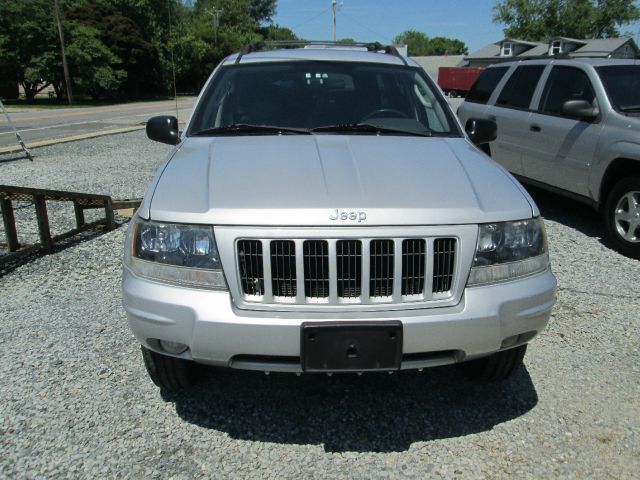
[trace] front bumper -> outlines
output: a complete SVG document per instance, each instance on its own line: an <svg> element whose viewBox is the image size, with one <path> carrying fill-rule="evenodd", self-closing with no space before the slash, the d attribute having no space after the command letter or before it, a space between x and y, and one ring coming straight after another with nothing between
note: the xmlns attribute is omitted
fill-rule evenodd
<svg viewBox="0 0 640 480"><path fill-rule="evenodd" d="M461 300L456 306L414 310L335 313L264 312L236 309L228 292L184 288L161 284L137 277L125 266L123 276L123 303L131 327L137 339L148 348L159 351L156 339L178 342L188 345L189 349L179 356L212 365L259 370L300 372L300 343L301 323L309 321L336 321L353 320L374 321L401 320L403 327L402 369L417 368L453 363L490 354L500 350L505 339L519 336L517 342L509 344L509 348L528 341L547 325L555 300L556 280L551 270L513 281L481 287L466 288Z"/></svg>

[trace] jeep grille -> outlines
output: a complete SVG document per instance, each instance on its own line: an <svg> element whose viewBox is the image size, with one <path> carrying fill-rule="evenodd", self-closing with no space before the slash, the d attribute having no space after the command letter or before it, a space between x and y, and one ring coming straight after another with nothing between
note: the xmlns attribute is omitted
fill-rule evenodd
<svg viewBox="0 0 640 480"><path fill-rule="evenodd" d="M455 238L410 238L402 239L292 240L284 239L271 240L243 239L237 241L237 265L242 293L248 302L311 304L325 303L330 304L396 303L437 300L450 297L456 271L457 242ZM270 249L263 256L263 248Z"/></svg>

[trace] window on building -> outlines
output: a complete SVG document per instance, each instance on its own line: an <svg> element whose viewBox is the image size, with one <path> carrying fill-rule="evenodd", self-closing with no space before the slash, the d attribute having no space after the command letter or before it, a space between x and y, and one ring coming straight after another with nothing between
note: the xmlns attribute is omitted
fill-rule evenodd
<svg viewBox="0 0 640 480"><path fill-rule="evenodd" d="M510 42L504 42L502 46L502 50L501 55L504 56L512 56L513 52L513 44Z"/></svg>
<svg viewBox="0 0 640 480"><path fill-rule="evenodd" d="M560 40L556 40L551 42L551 45L549 53L551 55L556 55L562 53L562 43Z"/></svg>

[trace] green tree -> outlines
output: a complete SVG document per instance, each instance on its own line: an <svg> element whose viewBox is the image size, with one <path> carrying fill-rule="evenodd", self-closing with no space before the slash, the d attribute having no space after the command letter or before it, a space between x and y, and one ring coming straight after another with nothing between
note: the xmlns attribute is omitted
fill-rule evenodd
<svg viewBox="0 0 640 480"><path fill-rule="evenodd" d="M59 64L59 43L54 21L52 3L45 0L22 0L18 2L0 1L0 73L19 82L23 88L27 99L32 100L36 94L48 86L51 82L50 77Z"/></svg>
<svg viewBox="0 0 640 480"><path fill-rule="evenodd" d="M271 24L264 27L260 27L258 31L264 40L273 40L277 41L296 40L300 39L295 35L293 31L288 28L273 24Z"/></svg>
<svg viewBox="0 0 640 480"><path fill-rule="evenodd" d="M495 4L493 22L505 25L504 33L506 37L516 38L533 41L543 41L555 36L563 36L577 38L603 38L620 36L619 28L640 19L640 10L634 0L504 0Z"/></svg>
<svg viewBox="0 0 640 480"><path fill-rule="evenodd" d="M69 39L66 50L69 63L69 68L72 73L74 88L78 93L88 95L94 98L100 98L118 96L122 85L128 76L125 70L113 67L122 63L100 39L100 32L94 28L80 24L71 24Z"/></svg>
<svg viewBox="0 0 640 480"><path fill-rule="evenodd" d="M111 65L115 70L122 70L126 72L126 81L122 86L120 96L139 98L154 93L158 93L157 84L161 73L158 68L158 49L148 40L144 38L144 30L131 19L122 15L112 6L94 3L86 3L69 11L67 19L77 25L83 25L95 29L98 33L100 41L104 44L119 61Z"/></svg>
<svg viewBox="0 0 640 480"><path fill-rule="evenodd" d="M468 53L468 49L465 43L458 39L454 39L445 37L432 37L430 40L430 53L427 55L465 55Z"/></svg>
<svg viewBox="0 0 640 480"><path fill-rule="evenodd" d="M192 7L186 7L181 23L173 28L171 44L174 50L176 66L177 84L181 91L196 91L200 89L216 65L226 56L241 49L244 45L265 40L286 40L297 39L294 33L288 28L268 23L275 12L276 0L196 0ZM217 30L214 30L214 20L212 13L214 9L222 10Z"/></svg>
<svg viewBox="0 0 640 480"><path fill-rule="evenodd" d="M258 23L270 22L273 16L276 12L276 0L249 0L248 5L249 13L250 17L254 19Z"/></svg>
<svg viewBox="0 0 640 480"><path fill-rule="evenodd" d="M199 90L217 64L226 56L241 49L245 44L264 40L283 40L296 39L295 34L288 28L270 23L276 9L276 0L198 0L186 2L182 0L60 0L72 81L75 94L94 97L136 97L172 93L174 68L178 92L193 92ZM0 74L4 78L14 78L22 84L28 97L32 98L47 85L52 85L59 96L65 95L59 43L51 0L0 0ZM219 25L214 29L213 9L220 10Z"/></svg>
<svg viewBox="0 0 640 480"><path fill-rule="evenodd" d="M468 53L468 49L464 42L457 39L453 39L445 37L435 37L431 38L422 32L414 30L408 30L393 38L393 44L406 44L408 47L408 54L411 56L451 55L460 55Z"/></svg>

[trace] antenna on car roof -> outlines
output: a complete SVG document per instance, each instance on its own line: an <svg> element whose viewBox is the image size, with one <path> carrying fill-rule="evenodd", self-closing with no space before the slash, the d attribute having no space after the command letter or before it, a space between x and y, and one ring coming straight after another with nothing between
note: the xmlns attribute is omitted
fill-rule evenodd
<svg viewBox="0 0 640 480"><path fill-rule="evenodd" d="M392 55L400 59L404 65L409 65L405 57L401 55L395 46L389 45L383 45L378 42L344 42L322 41L296 40L280 40L276 41L264 41L247 44L241 49L234 63L239 64L243 56L253 52L259 51L267 46L290 47L304 47L313 46L329 48L334 47L366 48L369 52L382 52L386 54Z"/></svg>

